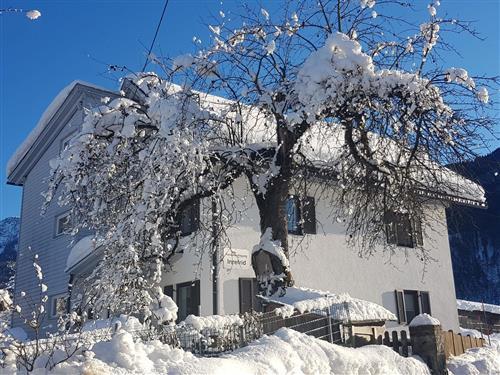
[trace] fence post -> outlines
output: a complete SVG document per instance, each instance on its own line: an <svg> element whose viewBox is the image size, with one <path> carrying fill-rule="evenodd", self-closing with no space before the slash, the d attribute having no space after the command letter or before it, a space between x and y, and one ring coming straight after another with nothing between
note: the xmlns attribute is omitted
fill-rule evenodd
<svg viewBox="0 0 500 375"><path fill-rule="evenodd" d="M412 353L420 356L426 363L430 369L432 374L438 375L447 374L444 337L442 333L441 325L425 325L411 326L410 324L410 334L412 341Z"/></svg>
<svg viewBox="0 0 500 375"><path fill-rule="evenodd" d="M327 319L328 317L328 326L330 341L330 343L334 344L333 335L332 323L331 312L331 305L329 305L328 308L327 312L328 314Z"/></svg>

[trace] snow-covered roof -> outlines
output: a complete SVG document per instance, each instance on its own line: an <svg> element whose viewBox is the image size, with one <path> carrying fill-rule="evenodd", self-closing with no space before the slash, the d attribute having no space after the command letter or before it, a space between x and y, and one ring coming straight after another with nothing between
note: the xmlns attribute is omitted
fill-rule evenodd
<svg viewBox="0 0 500 375"><path fill-rule="evenodd" d="M92 253L100 245L100 241L96 240L92 234L88 236L84 237L77 242L72 248L68 256L66 264L66 271L67 271L79 263Z"/></svg>
<svg viewBox="0 0 500 375"><path fill-rule="evenodd" d="M425 168L415 168L410 171L416 181L422 181L422 190L429 189L442 194L442 198L450 198L454 196L484 204L486 201L484 189L478 184L447 168L441 166L424 155L421 155L421 159L425 161ZM308 130L301 139L301 152L314 166L318 167L335 165L344 151L345 141L344 130L340 125L317 123ZM374 152L374 158L385 160L395 164L406 164L405 152L392 140L370 133L369 138L370 145ZM412 153L408 150L406 157ZM445 197L446 193L451 196Z"/></svg>
<svg viewBox="0 0 500 375"><path fill-rule="evenodd" d="M331 317L337 320L349 322L378 321L397 320L396 316L391 312L385 308L375 303L368 301L351 297L347 294L343 294L337 295L329 292L299 287L288 287L285 295L281 296L261 297L265 300L283 305L283 307L277 309L277 314L288 316L292 315L295 310L301 313L319 310L330 309Z"/></svg>
<svg viewBox="0 0 500 375"><path fill-rule="evenodd" d="M80 85L85 86L104 91L110 92L110 90L100 87L96 85L79 80L75 80L61 90L48 106L40 118L37 124L20 146L16 150L7 163L6 174L8 176L12 173L18 164L28 152L50 121L75 87L75 86Z"/></svg>
<svg viewBox="0 0 500 375"><path fill-rule="evenodd" d="M484 304L480 302L475 302L464 300L457 299L457 306L458 310L473 311L483 311L483 305L484 307L484 311L495 314L500 314L500 306L498 305L484 303Z"/></svg>

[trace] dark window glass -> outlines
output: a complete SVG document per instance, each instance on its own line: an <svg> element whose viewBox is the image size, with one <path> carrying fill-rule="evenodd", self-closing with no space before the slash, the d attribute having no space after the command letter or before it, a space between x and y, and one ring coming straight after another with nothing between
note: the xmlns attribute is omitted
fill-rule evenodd
<svg viewBox="0 0 500 375"><path fill-rule="evenodd" d="M178 322L182 321L189 315L199 315L200 295L200 284L199 280L193 282L178 284L176 288L177 295L178 315Z"/></svg>
<svg viewBox="0 0 500 375"><path fill-rule="evenodd" d="M423 239L420 221L415 220L412 224L408 214L389 212L387 212L384 217L387 239L388 244L395 244L398 246L410 247L421 246L423 245Z"/></svg>
<svg viewBox="0 0 500 375"><path fill-rule="evenodd" d="M69 233L71 230L71 225L70 218L69 214L65 214L58 216L56 219L56 235L59 235Z"/></svg>
<svg viewBox="0 0 500 375"><path fill-rule="evenodd" d="M429 293L427 292L420 292L421 302L421 311L422 313L426 313L431 315L430 300Z"/></svg>
<svg viewBox="0 0 500 375"><path fill-rule="evenodd" d="M199 229L199 222L200 206L198 201L187 206L181 213L180 226L181 235L184 236L191 234Z"/></svg>
<svg viewBox="0 0 500 375"><path fill-rule="evenodd" d="M168 296L173 299L173 285L168 285L170 286L165 286L164 289L164 294Z"/></svg>
<svg viewBox="0 0 500 375"><path fill-rule="evenodd" d="M292 234L302 234L302 230L300 220L301 217L300 212L300 202L298 198L294 196L290 196L287 201L286 206L287 214L287 218L288 232Z"/></svg>
<svg viewBox="0 0 500 375"><path fill-rule="evenodd" d="M410 323L414 317L420 314L418 295L418 291L406 291L405 289L404 294L404 303L406 315L406 322Z"/></svg>

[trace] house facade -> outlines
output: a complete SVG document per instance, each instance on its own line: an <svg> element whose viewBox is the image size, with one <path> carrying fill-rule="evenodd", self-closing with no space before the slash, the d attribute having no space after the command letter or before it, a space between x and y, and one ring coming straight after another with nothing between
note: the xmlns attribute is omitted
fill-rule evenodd
<svg viewBox="0 0 500 375"><path fill-rule="evenodd" d="M290 260L292 272L296 285L340 294L344 293L382 305L397 316L399 320L386 324L390 329L404 329L414 316L424 312L430 313L441 321L444 329L458 330L458 318L444 203L430 200L426 205L434 220L425 228L409 228L399 232L396 226L386 239L398 245L392 254L384 254L382 245L371 258L361 258L346 242L344 224L332 218L330 202L327 198L302 196L298 193L290 197L287 207L291 248ZM68 299L75 298L78 282L91 272L99 260L101 249L89 240L89 233L79 233L75 238L69 234L66 218L69 208L52 203L42 217L41 210L50 169L50 160L56 157L79 128L83 118L84 109L98 105L103 97L115 97L119 94L92 85L76 82L65 88L48 109L33 132L10 161L8 168L8 183L21 186L23 190L19 249L16 270L14 303L20 305L23 311L29 311L29 304L22 292L35 301L40 298L40 287L33 268L33 257L37 254L48 290L47 310L44 327L46 331L55 330L58 316L68 308ZM240 213L236 221L228 230L230 249L221 245L213 255L199 253L196 247L188 248L181 254L175 255L172 268L163 275L164 291L178 303L180 320L190 314L201 315L241 313L257 307L255 275L251 263L252 248L260 239L259 216L253 195L244 178L235 181L233 189L237 197L235 210ZM200 213L210 209L211 203L208 198L191 210L186 235L195 236ZM412 250L421 241L434 260L424 265ZM22 320L14 317L13 326L23 326ZM300 205L307 201L307 208Z"/></svg>

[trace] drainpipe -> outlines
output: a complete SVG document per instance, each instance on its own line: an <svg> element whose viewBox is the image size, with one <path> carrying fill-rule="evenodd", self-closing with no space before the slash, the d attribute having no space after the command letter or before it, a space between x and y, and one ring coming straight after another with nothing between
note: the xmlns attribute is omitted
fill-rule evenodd
<svg viewBox="0 0 500 375"><path fill-rule="evenodd" d="M217 315L219 311L218 302L218 272L219 274L218 265L218 250L219 246L218 239L218 228L217 221L218 217L217 206L217 201L213 196L211 200L212 208L211 206L212 214L212 290L213 310L213 314Z"/></svg>
<svg viewBox="0 0 500 375"><path fill-rule="evenodd" d="M71 301L73 285L74 275L75 274L71 273L69 278L68 287L68 293L67 304L66 309L68 313L71 311Z"/></svg>

